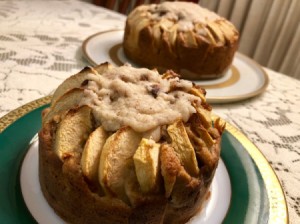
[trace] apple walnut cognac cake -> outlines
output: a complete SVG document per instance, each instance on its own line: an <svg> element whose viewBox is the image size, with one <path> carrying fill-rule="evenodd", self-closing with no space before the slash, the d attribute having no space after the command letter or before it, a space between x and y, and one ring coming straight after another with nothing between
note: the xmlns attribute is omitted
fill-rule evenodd
<svg viewBox="0 0 300 224"><path fill-rule="evenodd" d="M205 100L205 90L189 81L181 80L175 72L168 71L161 75L156 71L143 68L134 68L129 65L115 67L108 63L104 63L93 68L86 68L64 81L54 93L50 107L42 112L42 128L39 133L39 176L42 192L50 205L61 218L70 223L185 223L200 210L209 193L209 189L220 157L220 143L225 124L218 119L212 121L210 114L211 108Z"/></svg>
<svg viewBox="0 0 300 224"><path fill-rule="evenodd" d="M238 47L239 33L232 23L211 11L204 8L197 4L189 2L164 2L160 4L142 5L134 9L127 17L124 36L123 45L125 55L134 62L140 65L150 68L158 68L161 72L170 69L181 74L182 78L191 79L209 79L221 77L227 71L231 64L235 53Z"/></svg>

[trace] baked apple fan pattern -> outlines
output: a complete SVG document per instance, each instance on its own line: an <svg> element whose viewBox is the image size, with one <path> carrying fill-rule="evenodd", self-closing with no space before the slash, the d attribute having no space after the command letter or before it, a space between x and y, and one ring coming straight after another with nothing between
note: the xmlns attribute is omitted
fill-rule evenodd
<svg viewBox="0 0 300 224"><path fill-rule="evenodd" d="M204 90L189 81L181 80L176 73L169 71L161 75L156 71L145 69L135 69L128 65L116 68L107 62L93 68L87 68L63 82L54 93L50 107L43 111L42 119L43 123L39 136L39 174L42 191L48 202L65 221L72 223L185 223L200 209L207 196L220 156L220 143L225 124L219 119L211 120L211 107L206 103Z"/></svg>

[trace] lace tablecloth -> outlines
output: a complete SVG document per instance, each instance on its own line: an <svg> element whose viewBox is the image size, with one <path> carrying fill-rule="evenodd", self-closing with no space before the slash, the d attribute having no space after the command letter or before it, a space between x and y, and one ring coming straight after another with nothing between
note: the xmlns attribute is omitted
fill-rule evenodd
<svg viewBox="0 0 300 224"><path fill-rule="evenodd" d="M125 16L114 13L88 3L73 0L55 1L0 1L0 111L1 117L10 111L28 102L47 95L61 83L64 79L89 64L83 57L81 46L83 40L94 33L101 31L119 28L124 28ZM214 112L219 115L242 131L264 154L277 174L283 187L288 205L290 223L300 223L300 92L300 82L284 75L265 69L269 76L270 83L266 91L259 96L245 101L221 105L213 105Z"/></svg>

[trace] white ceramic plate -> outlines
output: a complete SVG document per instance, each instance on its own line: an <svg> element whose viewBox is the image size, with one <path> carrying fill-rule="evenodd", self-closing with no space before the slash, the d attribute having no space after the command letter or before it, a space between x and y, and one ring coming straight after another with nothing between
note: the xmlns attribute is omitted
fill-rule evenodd
<svg viewBox="0 0 300 224"><path fill-rule="evenodd" d="M223 77L217 79L205 81L201 80L195 82L203 87L207 90L207 100L211 103L227 103L246 99L261 94L267 87L269 80L267 75L261 66L251 59L245 56L240 53L236 53L231 67ZM121 65L127 62L134 66L139 67L138 65L127 59L123 51L122 44L124 30L112 30L109 31L97 33L87 38L82 45L82 49L85 57L93 66L107 61L116 65Z"/></svg>
<svg viewBox="0 0 300 224"><path fill-rule="evenodd" d="M38 223L49 224L54 224L52 223L60 224L65 223L53 210L48 204L41 191L38 174L38 143L37 141L31 145L22 164L20 180L23 197L28 209ZM217 169L211 188L211 195L203 209L195 216L190 220L189 224L204 223L221 223L225 216L229 208L231 195L231 189L229 176L223 161L221 160ZM221 200L224 203L217 203Z"/></svg>

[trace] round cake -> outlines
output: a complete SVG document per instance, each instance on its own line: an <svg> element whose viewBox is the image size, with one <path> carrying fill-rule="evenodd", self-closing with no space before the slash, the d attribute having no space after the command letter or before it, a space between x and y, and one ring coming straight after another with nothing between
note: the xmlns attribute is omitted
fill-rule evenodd
<svg viewBox="0 0 300 224"><path fill-rule="evenodd" d="M42 127L39 133L39 177L42 191L49 204L59 216L69 223L185 223L199 211L209 194L209 190L220 156L220 143L225 124L219 119L212 120L210 115L211 109L205 99L205 90L189 81L181 80L177 74L170 70L161 75L157 71L143 68L135 68L129 65L118 67L105 63L93 68L86 68L64 81L54 93L50 107L45 109L42 114Z"/></svg>
<svg viewBox="0 0 300 224"><path fill-rule="evenodd" d="M127 17L123 42L123 47L125 55L132 61L142 66L150 68L157 68L160 72L164 72L169 69L181 74L181 77L187 79L211 79L223 76L230 66L238 46L239 33L231 22L213 12L201 7L197 4L189 2L164 2L160 4L142 5L134 9Z"/></svg>

